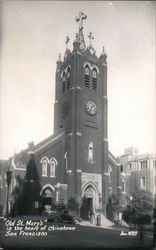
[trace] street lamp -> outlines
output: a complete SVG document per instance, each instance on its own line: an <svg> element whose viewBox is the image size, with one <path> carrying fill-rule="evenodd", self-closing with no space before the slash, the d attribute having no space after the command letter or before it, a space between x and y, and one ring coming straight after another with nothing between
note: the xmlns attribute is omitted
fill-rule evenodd
<svg viewBox="0 0 156 250"><path fill-rule="evenodd" d="M130 229L132 229L132 202L133 198L131 194L130 196Z"/></svg>
<svg viewBox="0 0 156 250"><path fill-rule="evenodd" d="M7 201L6 208L6 217L10 216L9 215L9 189L11 182L12 175L12 171L8 170L6 173L6 177L7 187L7 198L6 203Z"/></svg>

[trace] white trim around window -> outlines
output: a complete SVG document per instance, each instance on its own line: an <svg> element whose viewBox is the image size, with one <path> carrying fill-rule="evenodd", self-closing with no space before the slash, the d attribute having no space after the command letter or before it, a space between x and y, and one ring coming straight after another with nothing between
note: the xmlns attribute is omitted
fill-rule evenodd
<svg viewBox="0 0 156 250"><path fill-rule="evenodd" d="M45 156L41 159L40 163L41 161L42 167L42 176L47 177L47 170L49 162L49 159Z"/></svg>

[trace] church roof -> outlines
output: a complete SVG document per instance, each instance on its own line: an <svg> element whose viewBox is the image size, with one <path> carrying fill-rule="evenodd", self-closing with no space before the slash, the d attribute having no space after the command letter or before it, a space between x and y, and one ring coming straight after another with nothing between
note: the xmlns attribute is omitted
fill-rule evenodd
<svg viewBox="0 0 156 250"><path fill-rule="evenodd" d="M120 166L120 164L118 158L116 158L108 149L108 156L109 160L115 164L116 166Z"/></svg>
<svg viewBox="0 0 156 250"><path fill-rule="evenodd" d="M66 132L64 131L62 132L57 135L55 135L55 134L47 138L46 139L35 146L34 153L38 152L39 150L47 146L53 142L54 142L61 138Z"/></svg>

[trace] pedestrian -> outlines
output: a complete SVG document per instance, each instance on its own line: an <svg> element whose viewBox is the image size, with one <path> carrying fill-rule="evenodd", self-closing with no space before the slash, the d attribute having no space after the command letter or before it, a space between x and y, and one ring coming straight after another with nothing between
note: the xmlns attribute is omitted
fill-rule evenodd
<svg viewBox="0 0 156 250"><path fill-rule="evenodd" d="M92 212L92 223L96 224L95 217L95 215L93 211Z"/></svg>
<svg viewBox="0 0 156 250"><path fill-rule="evenodd" d="M91 211L89 209L88 215L88 219L91 224Z"/></svg>
<svg viewBox="0 0 156 250"><path fill-rule="evenodd" d="M95 215L92 209L90 212L90 222L92 225L94 221L95 223Z"/></svg>
<svg viewBox="0 0 156 250"><path fill-rule="evenodd" d="M97 225L96 223L97 226L101 226L101 215L99 213L97 216Z"/></svg>

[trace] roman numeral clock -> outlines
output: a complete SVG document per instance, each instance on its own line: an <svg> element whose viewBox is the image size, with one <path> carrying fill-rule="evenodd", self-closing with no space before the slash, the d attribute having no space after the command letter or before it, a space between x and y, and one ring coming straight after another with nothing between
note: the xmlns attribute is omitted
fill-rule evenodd
<svg viewBox="0 0 156 250"><path fill-rule="evenodd" d="M92 100L88 100L86 103L86 108L85 106L86 110L86 111L88 114L94 116L92 115L96 115L97 111L97 107L96 103Z"/></svg>

